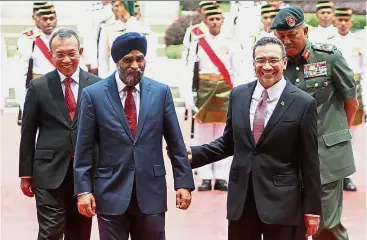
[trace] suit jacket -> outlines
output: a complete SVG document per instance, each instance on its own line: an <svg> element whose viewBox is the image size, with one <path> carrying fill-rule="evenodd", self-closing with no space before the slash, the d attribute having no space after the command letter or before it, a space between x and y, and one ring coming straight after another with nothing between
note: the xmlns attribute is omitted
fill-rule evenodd
<svg viewBox="0 0 367 240"><path fill-rule="evenodd" d="M172 164L175 189L182 188L194 189L194 185L192 173L187 156L186 150L175 110L171 93L168 86L144 77L140 83L140 106L136 137L132 136L118 91L114 73L104 80L83 90L81 104L81 112L78 131L78 136L74 166L75 186L75 193L93 192L96 200L96 213L110 215L123 214L129 206L133 184L136 184L136 194L140 209L145 214L164 213L167 209L167 193L165 176L166 172L163 158L162 145L162 137L164 137L172 152ZM94 164L92 153L94 144L98 144L98 160Z"/></svg>
<svg viewBox="0 0 367 240"><path fill-rule="evenodd" d="M73 121L71 120L66 106L62 89L60 77L56 69L30 82L30 86L27 92L24 108L19 155L19 176L32 176L34 186L39 188L56 189L63 181L71 161L71 157L74 152L77 134L77 126L80 98L81 94L78 94L76 115ZM99 81L98 77L80 69L79 80L79 93L85 87ZM37 130L38 135L36 143Z"/></svg>
<svg viewBox="0 0 367 240"><path fill-rule="evenodd" d="M315 100L310 96L287 81L286 86L273 113L270 118L258 142L255 144L251 129L249 111L253 92L258 81L256 81L245 85L241 85L233 89L231 94L226 126L223 135L213 142L192 148L193 159L192 166L194 168L220 160L229 156L234 155L230 171L227 205L227 219L232 220L238 220L242 213L247 193L249 178L252 173L254 194L258 214L262 222L267 224L290 225L296 225L301 223L304 214L320 214L321 210L320 196L321 192L317 138L317 117Z"/></svg>

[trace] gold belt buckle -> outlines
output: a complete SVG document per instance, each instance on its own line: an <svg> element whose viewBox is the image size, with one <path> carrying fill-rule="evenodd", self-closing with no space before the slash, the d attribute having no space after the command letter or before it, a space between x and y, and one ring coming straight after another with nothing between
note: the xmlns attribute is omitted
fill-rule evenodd
<svg viewBox="0 0 367 240"><path fill-rule="evenodd" d="M354 74L354 76L353 76L355 80L358 80L356 81L360 80L360 74Z"/></svg>

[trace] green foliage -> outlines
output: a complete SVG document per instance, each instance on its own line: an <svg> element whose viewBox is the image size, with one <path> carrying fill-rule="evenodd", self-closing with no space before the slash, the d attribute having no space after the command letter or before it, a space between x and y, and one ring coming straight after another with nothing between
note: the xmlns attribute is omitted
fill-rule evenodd
<svg viewBox="0 0 367 240"><path fill-rule="evenodd" d="M220 7L221 8L223 12L230 12L230 8L231 8L230 2L226 1L220 1L222 2L217 2Z"/></svg>
<svg viewBox="0 0 367 240"><path fill-rule="evenodd" d="M165 51L166 55L168 59L180 59L183 51L184 49L184 45L182 44L178 45L172 45L166 46Z"/></svg>
<svg viewBox="0 0 367 240"><path fill-rule="evenodd" d="M353 15L352 18L353 22L352 31L354 31L358 29L363 29L366 24L366 15ZM318 23L316 15L313 13L305 13L305 17L306 21L307 24L313 27L317 27L318 25Z"/></svg>
<svg viewBox="0 0 367 240"><path fill-rule="evenodd" d="M200 22L200 18L198 14L194 14L192 15L183 15L178 17L176 21L175 21L166 29L165 33L164 42L165 40L165 45L177 45L182 44L184 36L188 27L190 26L190 21L192 25L194 25Z"/></svg>

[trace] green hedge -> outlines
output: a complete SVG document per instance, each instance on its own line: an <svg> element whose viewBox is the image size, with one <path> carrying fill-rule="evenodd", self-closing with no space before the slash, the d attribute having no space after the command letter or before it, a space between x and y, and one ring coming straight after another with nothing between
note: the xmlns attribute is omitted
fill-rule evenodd
<svg viewBox="0 0 367 240"><path fill-rule="evenodd" d="M184 45L182 44L178 45L172 45L166 46L165 51L166 55L168 59L180 59L183 51L184 49Z"/></svg>
<svg viewBox="0 0 367 240"><path fill-rule="evenodd" d="M354 31L358 29L362 29L365 27L366 23L366 15L354 15L352 16L353 22L352 31ZM315 14L313 13L305 13L305 15L306 23L312 26L312 27L316 27L318 26L318 22Z"/></svg>

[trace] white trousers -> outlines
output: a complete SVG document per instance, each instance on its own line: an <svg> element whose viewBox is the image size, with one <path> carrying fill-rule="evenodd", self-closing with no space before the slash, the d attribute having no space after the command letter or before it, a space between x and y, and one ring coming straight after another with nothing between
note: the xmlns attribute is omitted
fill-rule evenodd
<svg viewBox="0 0 367 240"><path fill-rule="evenodd" d="M195 121L195 129L194 144L197 145L208 143L216 139L222 135L225 127L225 123L213 123L201 124ZM206 165L198 169L198 176L202 179L222 179L228 181L229 173L230 166L232 161L232 156L222 160L211 164Z"/></svg>

